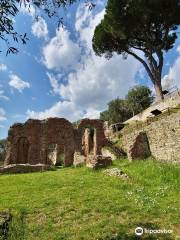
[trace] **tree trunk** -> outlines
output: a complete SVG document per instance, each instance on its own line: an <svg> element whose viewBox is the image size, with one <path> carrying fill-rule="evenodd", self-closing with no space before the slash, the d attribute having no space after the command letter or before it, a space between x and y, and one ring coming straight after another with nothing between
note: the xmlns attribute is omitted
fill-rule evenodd
<svg viewBox="0 0 180 240"><path fill-rule="evenodd" d="M156 99L159 101L164 99L164 95L163 94L161 81L162 69L159 69L159 67L156 67L156 69L153 69L151 70L152 74L152 79L153 77L152 82L153 82L156 94Z"/></svg>
<svg viewBox="0 0 180 240"><path fill-rule="evenodd" d="M147 61L147 62L136 54L137 53L131 52L133 51L126 50L126 52L134 57L140 62L143 64L150 78L154 85L156 94L156 98L159 100L163 100L164 98L164 96L162 90L161 79L163 63L163 54L162 50L158 50L156 53L159 60L159 65L156 60L152 55L153 51L154 50L150 49L151 51L149 52L141 50L145 53L145 54Z"/></svg>
<svg viewBox="0 0 180 240"><path fill-rule="evenodd" d="M157 80L153 82L155 83L154 84L156 95L157 100L163 100L164 98L164 94L163 96L161 81Z"/></svg>

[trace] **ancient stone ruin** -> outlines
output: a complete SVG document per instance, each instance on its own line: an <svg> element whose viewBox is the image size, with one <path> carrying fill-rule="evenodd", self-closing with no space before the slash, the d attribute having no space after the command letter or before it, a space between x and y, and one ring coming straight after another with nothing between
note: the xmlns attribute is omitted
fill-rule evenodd
<svg viewBox="0 0 180 240"><path fill-rule="evenodd" d="M128 126L121 130L121 134L122 138L121 139L123 148L127 154L130 160L137 159L143 159L151 156L158 161L179 164L180 162L180 120L180 112L177 108L177 111L175 111L170 114L166 113L160 117L150 121L145 122L141 124L137 125Z"/></svg>
<svg viewBox="0 0 180 240"><path fill-rule="evenodd" d="M101 167L103 162L104 162L106 166L111 164L112 160L107 157L103 157L101 150L107 144L107 140L104 134L103 122L99 120L94 120L84 119L80 121L76 128L67 120L63 118L50 118L45 120L34 120L30 119L23 124L15 124L9 129L7 145L7 152L5 162L5 166L14 165L24 165L24 164L33 166L36 165L62 165L66 166L82 164L82 163L92 167L97 166L99 160Z"/></svg>
<svg viewBox="0 0 180 240"><path fill-rule="evenodd" d="M129 148L129 151L127 152L128 158L129 159L131 160L140 158L141 159L145 159L151 156L151 153L149 145L148 138L146 132L140 132L133 140L132 144Z"/></svg>

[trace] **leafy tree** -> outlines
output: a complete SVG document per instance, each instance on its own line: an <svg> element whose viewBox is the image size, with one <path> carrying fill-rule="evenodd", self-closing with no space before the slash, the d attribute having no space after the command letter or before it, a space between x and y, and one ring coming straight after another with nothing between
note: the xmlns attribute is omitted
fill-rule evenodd
<svg viewBox="0 0 180 240"><path fill-rule="evenodd" d="M52 17L56 17L58 25L63 24L63 20L61 16L59 16L58 11L60 7L64 8L69 6L78 0L0 0L0 39L6 43L7 47L7 54L12 53L17 53L18 49L12 46L11 45L11 41L19 42L20 41L24 44L26 44L27 40L29 40L26 33L22 34L18 33L15 28L13 18L15 18L19 12L22 7L25 7L31 11L31 6L36 7L34 8L40 10L46 14L51 18ZM85 0L86 5L91 9L95 6L91 1L92 0ZM38 16L36 16L36 17L38 21Z"/></svg>
<svg viewBox="0 0 180 240"><path fill-rule="evenodd" d="M148 108L153 101L152 91L147 87L145 86L136 86L130 90L129 91L126 97L127 103L130 109L132 109L133 115L137 114L141 112L145 109Z"/></svg>
<svg viewBox="0 0 180 240"><path fill-rule="evenodd" d="M104 121L109 121L110 124L121 122L123 122L135 115L141 112L145 109L149 107L153 100L152 93L150 89L148 87L144 86L135 86L135 87L129 90L127 95L125 99L120 99L118 98L109 102L108 105L108 110L105 111L100 113L100 119Z"/></svg>
<svg viewBox="0 0 180 240"><path fill-rule="evenodd" d="M93 48L97 55L101 55L104 54L108 58L112 57L113 53L122 54L125 58L130 55L137 59L145 68L155 88L156 94L158 98L163 99L161 80L164 58L164 53L173 48L177 35L176 31L177 27L180 23L180 0L108 0L105 17L97 27L96 27L93 39Z"/></svg>
<svg viewBox="0 0 180 240"><path fill-rule="evenodd" d="M112 100L112 101L108 103L108 110L100 114L100 119L104 121L108 121L112 124L114 123L123 122L132 117L132 112L130 108L128 106L127 101L126 101L122 99L116 98L118 99Z"/></svg>
<svg viewBox="0 0 180 240"><path fill-rule="evenodd" d="M107 110L100 113L100 119L103 121L110 121L110 118L109 111Z"/></svg>
<svg viewBox="0 0 180 240"><path fill-rule="evenodd" d="M5 154L6 150L5 151L6 145L6 140L5 139L1 139L0 142L0 162L4 162L5 158Z"/></svg>

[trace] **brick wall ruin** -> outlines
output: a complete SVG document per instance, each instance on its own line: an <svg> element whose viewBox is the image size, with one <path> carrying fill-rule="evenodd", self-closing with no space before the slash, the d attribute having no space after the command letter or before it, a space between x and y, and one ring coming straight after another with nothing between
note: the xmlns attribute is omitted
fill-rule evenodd
<svg viewBox="0 0 180 240"><path fill-rule="evenodd" d="M104 123L100 120L94 120L84 119L80 121L78 125L75 128L70 122L63 118L50 118L45 120L34 120L30 119L23 124L14 124L9 130L7 142L7 152L5 162L5 166L9 166L13 164L29 164L32 166L39 164L50 166L58 164L68 166L73 165L86 164L87 166L96 167L111 164L113 158L105 156L103 152L103 147L109 144L108 140L105 135ZM176 112L162 117L149 122L145 122L140 125L131 126L127 126L120 131L122 138L122 145L130 160L136 159L140 159L152 156L157 160L169 162L180 162L180 112Z"/></svg>
<svg viewBox="0 0 180 240"><path fill-rule="evenodd" d="M103 122L99 120L95 120L83 119L75 129L70 122L63 118L48 118L50 119L39 121L41 120L35 120L29 119L26 123L22 124L14 124L10 129L8 135L7 149L7 153L5 161L5 165L16 164L27 164L35 165L37 164L54 165L59 161L63 161L63 164L66 166L72 165L75 160L75 156L80 156L82 162L82 158L85 163L89 155L94 155L92 156L100 155L102 147L106 144L106 139L104 133L103 126Z"/></svg>

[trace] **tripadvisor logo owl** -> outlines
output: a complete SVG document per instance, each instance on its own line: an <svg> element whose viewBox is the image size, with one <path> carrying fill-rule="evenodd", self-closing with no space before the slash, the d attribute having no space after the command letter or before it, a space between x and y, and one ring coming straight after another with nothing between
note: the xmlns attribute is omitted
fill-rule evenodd
<svg viewBox="0 0 180 240"><path fill-rule="evenodd" d="M141 236L143 233L144 232L142 227L138 227L135 229L135 233L137 236Z"/></svg>

